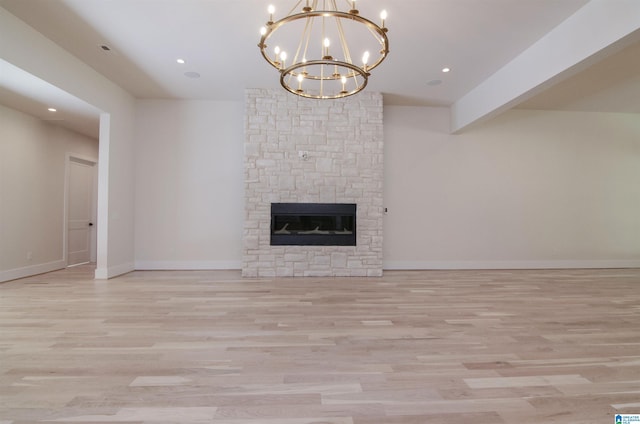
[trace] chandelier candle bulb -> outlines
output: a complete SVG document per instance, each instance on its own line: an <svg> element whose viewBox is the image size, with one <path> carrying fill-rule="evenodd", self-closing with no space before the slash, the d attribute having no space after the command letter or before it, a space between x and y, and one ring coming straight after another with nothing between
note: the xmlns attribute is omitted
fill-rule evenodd
<svg viewBox="0 0 640 424"><path fill-rule="evenodd" d="M275 58L274 63L278 69L280 66L281 65L279 60L281 51L279 46L275 46L274 51L274 58Z"/></svg>
<svg viewBox="0 0 640 424"><path fill-rule="evenodd" d="M298 89L296 90L298 93L302 93L303 92L302 87L302 82L304 78L303 74L298 74L297 78L298 82Z"/></svg>
<svg viewBox="0 0 640 424"><path fill-rule="evenodd" d="M275 12L275 8L273 5L269 5L268 7L268 11L269 15L270 15L268 24L273 24L273 15Z"/></svg>
<svg viewBox="0 0 640 424"><path fill-rule="evenodd" d="M381 21L382 19L382 24L381 26L383 30L386 30L385 25L385 20L387 19L388 15L386 10L383 10L380 15Z"/></svg>

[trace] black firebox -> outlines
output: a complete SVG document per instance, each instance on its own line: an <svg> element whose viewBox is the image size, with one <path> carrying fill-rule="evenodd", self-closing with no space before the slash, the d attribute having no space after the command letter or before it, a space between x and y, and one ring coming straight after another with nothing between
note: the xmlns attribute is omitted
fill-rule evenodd
<svg viewBox="0 0 640 424"><path fill-rule="evenodd" d="M271 203L271 245L306 245L351 246L356 246L356 204L304 203Z"/></svg>

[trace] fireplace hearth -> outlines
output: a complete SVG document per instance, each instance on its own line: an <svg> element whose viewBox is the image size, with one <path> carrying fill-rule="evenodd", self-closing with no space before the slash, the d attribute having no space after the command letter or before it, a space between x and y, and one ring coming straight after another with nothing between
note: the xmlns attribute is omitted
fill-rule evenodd
<svg viewBox="0 0 640 424"><path fill-rule="evenodd" d="M300 246L311 245L334 246L356 246L356 204L306 203L271 203L271 245L296 245Z"/></svg>

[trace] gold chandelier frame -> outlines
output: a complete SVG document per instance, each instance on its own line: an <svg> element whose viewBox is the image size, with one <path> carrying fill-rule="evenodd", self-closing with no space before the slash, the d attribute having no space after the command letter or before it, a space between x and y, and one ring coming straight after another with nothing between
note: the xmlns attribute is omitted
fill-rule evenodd
<svg viewBox="0 0 640 424"><path fill-rule="evenodd" d="M258 45L265 60L280 72L280 84L289 92L306 98L323 99L335 99L350 96L363 90L367 85L371 71L383 62L389 53L388 29L383 25L386 16L382 17L382 25L378 25L368 19L361 16L355 6L355 1L344 0L352 7L348 12L338 10L336 0L307 0L304 7L300 8L303 0L299 0L288 15L274 22L272 13L262 32L262 36ZM287 67L286 54L281 56L277 50L273 57L267 52L268 41L280 28L299 20L304 24L292 62ZM367 51L362 65L354 64L351 58L351 48L346 37L343 24L352 22L362 24L370 34L367 42L379 49L378 56L368 65L369 52ZM307 60L312 37L316 21L320 21L322 38L314 41L322 43L324 38L325 47L320 48L322 53L319 58ZM340 59L330 54L325 29L328 23L333 25L333 35L339 39ZM322 10L317 9L321 4ZM296 9L302 12L295 13Z"/></svg>

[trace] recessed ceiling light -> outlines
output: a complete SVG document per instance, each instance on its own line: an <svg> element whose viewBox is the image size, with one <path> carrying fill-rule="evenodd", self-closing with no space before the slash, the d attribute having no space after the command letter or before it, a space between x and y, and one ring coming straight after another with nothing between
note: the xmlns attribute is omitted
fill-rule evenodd
<svg viewBox="0 0 640 424"><path fill-rule="evenodd" d="M108 55L116 55L116 51L110 46L106 44L101 44L97 46L98 51L103 54Z"/></svg>
<svg viewBox="0 0 640 424"><path fill-rule="evenodd" d="M189 78L200 78L200 74L198 72L188 71L190 72L185 72L184 75Z"/></svg>
<svg viewBox="0 0 640 424"><path fill-rule="evenodd" d="M447 73L451 71L451 69L447 67L443 68L442 71L443 73Z"/></svg>
<svg viewBox="0 0 640 424"><path fill-rule="evenodd" d="M185 60L180 58L175 61L180 64L185 64Z"/></svg>
<svg viewBox="0 0 640 424"><path fill-rule="evenodd" d="M52 112L56 112L58 110L54 108L48 108L48 111Z"/></svg>

